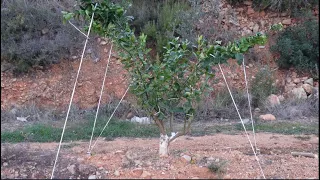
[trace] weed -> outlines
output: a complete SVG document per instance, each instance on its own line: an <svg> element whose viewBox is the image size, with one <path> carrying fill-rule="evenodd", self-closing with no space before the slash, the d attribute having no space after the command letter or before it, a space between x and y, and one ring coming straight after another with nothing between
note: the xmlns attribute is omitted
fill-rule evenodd
<svg viewBox="0 0 320 180"><path fill-rule="evenodd" d="M25 138L21 131L15 131L11 132L1 132L1 142L11 142L15 143L24 141Z"/></svg>
<svg viewBox="0 0 320 180"><path fill-rule="evenodd" d="M1 132L1 142L56 142L60 140L62 129L53 127L54 126L40 124L36 124L25 128L21 131ZM155 126L149 125L139 125L129 122L125 121L121 121L111 120L109 124L105 129L106 130L102 133L102 137L106 137L108 139L118 137L156 137L160 134L158 130ZM77 123L77 125L71 126L66 128L64 136L64 140L67 141L86 140L90 139L93 125L93 121L89 121L91 122ZM98 118L95 130L94 137L97 137L101 132L106 122Z"/></svg>
<svg viewBox="0 0 320 180"><path fill-rule="evenodd" d="M305 135L313 134L317 135L319 134L319 130L318 125L312 124L306 124L295 122L282 122L266 123L260 122L255 124L255 131L258 132L268 132L284 134L292 135L293 134L307 134ZM242 124L237 124L236 127L239 130L243 130ZM252 126L250 125L246 125L246 128L248 131L252 131Z"/></svg>
<svg viewBox="0 0 320 180"><path fill-rule="evenodd" d="M62 144L61 147L64 148L72 148L78 145L77 143L68 143L66 144Z"/></svg>
<svg viewBox="0 0 320 180"><path fill-rule="evenodd" d="M204 120L211 120L215 118L229 119L233 119L238 118L238 115L231 98L229 93L226 89L218 92L217 93L214 97L209 96L209 99L208 97L204 98L200 105L199 104L198 110L195 116L195 120L197 121ZM240 113L242 117L248 117L249 115L249 110L248 112L249 106L248 101L247 94L238 90L232 89L232 93Z"/></svg>
<svg viewBox="0 0 320 180"><path fill-rule="evenodd" d="M311 139L311 137L309 136L294 136L294 138L304 141L307 141Z"/></svg>
<svg viewBox="0 0 320 180"><path fill-rule="evenodd" d="M211 172L219 174L218 175L220 179L221 177L221 175L226 172L225 168L227 164L227 161L225 160L217 162L212 162L208 167L208 168Z"/></svg>
<svg viewBox="0 0 320 180"><path fill-rule="evenodd" d="M252 95L252 103L253 107L262 107L265 103L265 101L268 96L277 92L277 89L275 85L274 84L274 79L273 74L269 67L264 67L259 70L251 84L251 89L250 91Z"/></svg>

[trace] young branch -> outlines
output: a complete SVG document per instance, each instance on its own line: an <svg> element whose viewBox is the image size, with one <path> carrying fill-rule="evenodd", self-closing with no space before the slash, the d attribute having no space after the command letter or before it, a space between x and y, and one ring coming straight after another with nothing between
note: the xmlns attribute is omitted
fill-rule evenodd
<svg viewBox="0 0 320 180"><path fill-rule="evenodd" d="M174 117L174 115L175 114L171 113L170 122L169 127L170 125L170 132L173 132L172 122Z"/></svg>
<svg viewBox="0 0 320 180"><path fill-rule="evenodd" d="M169 142L169 143L173 141L174 140L179 137L187 134L190 133L191 125L192 119L193 121L193 116L191 116L188 121L187 127L185 127L186 125L186 120L185 118L185 123L183 132L179 132L172 137L170 137Z"/></svg>

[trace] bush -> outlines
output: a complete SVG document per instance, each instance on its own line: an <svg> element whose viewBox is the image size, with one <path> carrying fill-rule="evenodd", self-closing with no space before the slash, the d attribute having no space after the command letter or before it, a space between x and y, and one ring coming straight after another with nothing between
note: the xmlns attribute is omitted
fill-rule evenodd
<svg viewBox="0 0 320 180"><path fill-rule="evenodd" d="M253 0L252 3L253 8L254 8L257 10L264 10L269 9L274 11L281 12L287 11L290 12L294 12L300 9L313 7L319 4L317 0ZM238 5L243 3L245 1L243 0L228 0L228 2L232 5Z"/></svg>
<svg viewBox="0 0 320 180"><path fill-rule="evenodd" d="M56 4L45 1L6 1L2 3L1 12L1 62L6 61L14 65L15 65L14 72L17 73L27 72L32 67L36 65L44 67L53 63L57 63L60 59L69 56L74 49L81 47L85 37L74 28L68 24L63 25L62 22L61 7Z"/></svg>
<svg viewBox="0 0 320 180"><path fill-rule="evenodd" d="M156 48L160 55L161 54L163 47L167 44L168 40L173 38L175 33L176 33L176 29L181 23L181 18L178 17L178 14L182 11L186 11L189 6L186 2L182 1L176 1L178 2L170 1L164 1L164 3L159 3L158 7L157 5L157 9L158 15L153 20L147 21L147 23L143 25L142 32L146 34L149 38L150 41L150 39L155 42Z"/></svg>
<svg viewBox="0 0 320 180"><path fill-rule="evenodd" d="M261 10L268 9L273 10L278 12L282 12L286 11L290 12L294 12L300 9L305 8L309 8L314 6L318 4L318 1L316 0L274 0L253 0L253 7L256 9Z"/></svg>
<svg viewBox="0 0 320 180"><path fill-rule="evenodd" d="M255 78L252 82L250 91L252 95L252 106L255 107L259 107L263 106L266 99L269 95L274 94L276 93L277 89L274 83L274 78L271 70L267 67L263 68L262 67L256 75Z"/></svg>
<svg viewBox="0 0 320 180"><path fill-rule="evenodd" d="M305 100L286 100L276 107L267 107L268 112L269 112L277 117L277 118L282 119L290 119L294 120L302 118L319 117L319 98L314 96L312 96Z"/></svg>
<svg viewBox="0 0 320 180"><path fill-rule="evenodd" d="M299 70L306 71L316 72L319 67L319 24L317 20L310 18L303 23L296 26L288 27L285 31L280 34L274 46L272 46L271 51L279 54L281 56L277 60L279 67L284 68L289 68L293 66Z"/></svg>
<svg viewBox="0 0 320 180"><path fill-rule="evenodd" d="M197 112L195 116L195 121L210 120L218 118L227 119L238 119L238 115L230 95L227 89L224 89L220 91L215 95L216 96L203 98L203 100L199 106L196 112ZM249 107L247 93L234 89L231 90L234 99L236 103L237 107L242 118L249 117Z"/></svg>

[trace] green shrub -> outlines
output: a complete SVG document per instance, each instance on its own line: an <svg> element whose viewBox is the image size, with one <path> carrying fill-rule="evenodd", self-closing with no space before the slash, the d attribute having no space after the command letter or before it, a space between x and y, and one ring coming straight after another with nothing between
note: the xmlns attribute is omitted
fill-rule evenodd
<svg viewBox="0 0 320 180"><path fill-rule="evenodd" d="M34 65L45 66L58 62L60 59L70 55L71 51L75 48L82 46L82 42L84 41L84 36L79 33L78 31L68 24L63 25L62 23L61 8L55 4L44 1L6 1L2 3L1 12L1 62L6 61L14 65L15 65L14 72L19 73L28 71Z"/></svg>
<svg viewBox="0 0 320 180"><path fill-rule="evenodd" d="M132 5L128 10L127 14L134 17L134 21L130 22L130 26L135 28L136 32L142 32L148 36L148 45L152 44L152 49L154 46L159 54L163 51L163 47L167 44L168 40L174 37L179 37L184 40L187 39L192 43L196 43L196 40L199 35L203 35L210 43L214 43L217 40L222 41L222 45L224 45L229 41L233 41L236 33L232 31L225 31L222 27L217 27L213 25L213 22L218 19L219 13L219 7L220 1L213 0L209 1L204 4L199 1L177 0L154 1L154 0L147 1L141 0L132 1ZM207 10L204 13L204 6ZM204 23L199 23L200 19Z"/></svg>
<svg viewBox="0 0 320 180"><path fill-rule="evenodd" d="M280 55L277 61L279 67L284 68L296 67L298 70L316 72L319 65L319 22L313 19L308 19L302 24L295 26L290 27L286 29L279 36L274 46L272 46L271 51L279 54Z"/></svg>
<svg viewBox="0 0 320 180"><path fill-rule="evenodd" d="M252 82L250 91L252 95L252 103L253 107L263 106L266 99L269 95L276 93L277 89L275 85L274 84L274 78L271 70L267 67L263 68L262 67L256 75L255 78Z"/></svg>
<svg viewBox="0 0 320 180"><path fill-rule="evenodd" d="M181 24L181 20L178 15L181 11L185 11L189 8L190 8L189 4L183 1L177 1L167 0L162 3L158 3L157 10L158 13L155 19L148 21L144 24L140 24L143 26L142 31L144 33L148 36L150 40L154 41L157 51L160 55L164 47L167 44L168 40L173 38L175 33L176 33L176 28Z"/></svg>

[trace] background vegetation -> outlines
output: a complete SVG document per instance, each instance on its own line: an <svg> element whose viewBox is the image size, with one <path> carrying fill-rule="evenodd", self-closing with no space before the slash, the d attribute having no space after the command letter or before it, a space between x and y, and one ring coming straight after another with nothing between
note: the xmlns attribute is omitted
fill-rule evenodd
<svg viewBox="0 0 320 180"><path fill-rule="evenodd" d="M257 10L270 10L278 12L290 12L288 13L299 11L297 10L313 7L317 5L319 5L319 1L315 0L253 0L252 3L253 8L254 8ZM229 3L233 5L237 5L242 4L246 0L228 0Z"/></svg>
<svg viewBox="0 0 320 180"><path fill-rule="evenodd" d="M310 18L304 18L304 22L295 26L288 27L284 31L280 33L276 41L276 44L271 48L272 52L278 53L279 57L276 61L278 62L279 67L289 69L287 68L294 67L301 71L305 71L310 72L314 74L318 74L319 64L319 24L318 20L312 17L308 16Z"/></svg>
<svg viewBox="0 0 320 180"><path fill-rule="evenodd" d="M14 65L14 72L18 74L23 72L27 72L31 67L38 66L46 67L51 64L56 63L63 58L69 57L73 51L83 46L84 36L81 34L74 28L68 24L62 24L62 19L61 12L64 8L55 1L46 1L42 0L40 1L3 1L1 5L1 62L8 62ZM66 4L66 6L71 6L70 4Z"/></svg>

